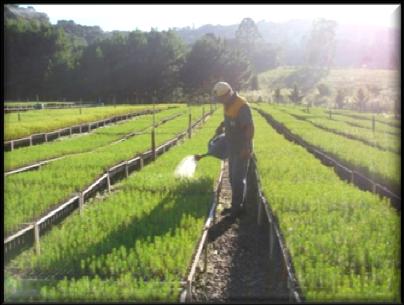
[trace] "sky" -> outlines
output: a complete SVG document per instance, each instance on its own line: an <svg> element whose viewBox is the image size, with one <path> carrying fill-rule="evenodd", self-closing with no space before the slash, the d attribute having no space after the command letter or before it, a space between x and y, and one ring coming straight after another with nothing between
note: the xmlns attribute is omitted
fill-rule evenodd
<svg viewBox="0 0 404 305"><path fill-rule="evenodd" d="M72 20L78 24L91 26L98 25L105 31L111 31L116 30L129 31L137 29L148 32L152 27L160 31L175 27L179 28L188 26L196 28L206 24L221 25L239 24L243 18L250 17L256 22L263 20L275 22L283 22L293 19L304 19L312 20L318 18L323 18L335 20L341 24L388 26L400 27L393 19L391 15L399 4L379 5L276 5L271 4L265 5L195 5L172 5L142 5L138 4L134 5L127 4L113 5L104 4L90 5L73 4L33 5L20 5L24 7L32 6L38 12L47 13L51 23L55 24L58 20Z"/></svg>

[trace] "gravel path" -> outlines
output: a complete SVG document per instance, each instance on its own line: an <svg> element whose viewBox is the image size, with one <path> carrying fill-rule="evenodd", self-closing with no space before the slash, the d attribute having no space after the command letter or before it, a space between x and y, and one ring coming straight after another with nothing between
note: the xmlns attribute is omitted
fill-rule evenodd
<svg viewBox="0 0 404 305"><path fill-rule="evenodd" d="M256 206L252 200L247 201L247 213L234 221L227 215L221 215L221 211L231 206L231 190L228 178L228 169L226 161L223 185L218 207L216 224L209 230L209 238L207 268L206 272L201 272L203 268L203 256L199 263L198 270L192 292L194 302L268 303L273 302L288 302L285 278L285 273L280 264L281 258L277 250L271 263L269 259L268 232L265 225L257 226Z"/></svg>

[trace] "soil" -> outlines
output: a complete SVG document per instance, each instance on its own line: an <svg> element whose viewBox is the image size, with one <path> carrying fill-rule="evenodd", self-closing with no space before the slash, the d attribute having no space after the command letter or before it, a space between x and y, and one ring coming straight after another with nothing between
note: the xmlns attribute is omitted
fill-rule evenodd
<svg viewBox="0 0 404 305"><path fill-rule="evenodd" d="M217 217L216 222L209 231L208 242L207 268L203 273L204 262L202 254L192 288L192 302L220 302L243 303L255 303L288 302L288 293L286 288L285 275L281 265L282 260L279 253L275 251L273 259L269 260L269 239L267 225L257 226L257 204L248 198L244 214L234 220L226 214L221 216L223 209L231 207L231 189L228 178L228 168L226 162L222 189L216 213Z"/></svg>

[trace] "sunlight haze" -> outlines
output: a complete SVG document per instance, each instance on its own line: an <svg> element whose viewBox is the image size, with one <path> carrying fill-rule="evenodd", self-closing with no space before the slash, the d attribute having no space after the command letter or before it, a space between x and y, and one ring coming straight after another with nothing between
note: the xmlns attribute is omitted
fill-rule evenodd
<svg viewBox="0 0 404 305"><path fill-rule="evenodd" d="M20 5L24 7L32 6L38 12L47 13L51 23L55 24L59 20L72 20L81 25L93 26L98 25L105 31L111 31L115 30L128 31L137 29L148 31L153 27L160 31L176 27L199 27L206 24L221 25L239 24L244 17L251 17L256 23L262 20L274 22L284 22L294 19L312 20L318 18L334 19L341 24L387 26L387 27L398 26L392 18L392 14L399 5L63 5L56 4L52 5Z"/></svg>

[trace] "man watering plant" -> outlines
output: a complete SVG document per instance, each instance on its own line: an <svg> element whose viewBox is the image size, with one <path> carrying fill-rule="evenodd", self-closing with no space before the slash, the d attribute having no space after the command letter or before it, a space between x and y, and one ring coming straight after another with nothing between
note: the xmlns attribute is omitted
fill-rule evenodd
<svg viewBox="0 0 404 305"><path fill-rule="evenodd" d="M252 155L254 128L251 111L249 106L245 99L237 94L227 82L217 82L213 89L213 94L216 101L223 104L224 108L224 120L216 131L216 136L224 132L224 136L229 164L229 175L232 192L232 204L231 209L227 209L223 212L230 212L233 217L238 216L242 213L245 202L247 186L247 173L250 159Z"/></svg>

